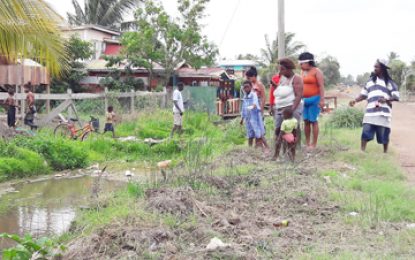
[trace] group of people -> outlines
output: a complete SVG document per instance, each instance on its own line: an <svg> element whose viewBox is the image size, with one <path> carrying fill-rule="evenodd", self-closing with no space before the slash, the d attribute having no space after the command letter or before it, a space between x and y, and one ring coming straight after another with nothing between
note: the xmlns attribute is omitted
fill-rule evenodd
<svg viewBox="0 0 415 260"><path fill-rule="evenodd" d="M272 77L270 85L270 115L274 117L275 135L275 148L272 159L278 160L282 145L289 157L294 162L296 147L301 137L300 121L304 120L304 131L307 152L315 149L318 143L319 129L318 118L325 105L325 90L323 73L316 65L313 54L306 52L299 55L298 62L301 68L301 76L295 73L296 65L294 61L288 58L278 60L279 73ZM374 72L358 98L350 102L350 106L363 100L369 100L364 117L361 149L364 151L368 142L373 139L375 134L379 143L384 145L384 153L388 150L391 121L391 102L399 100L398 88L390 77L388 72L389 68L384 60L377 60ZM255 67L251 67L245 74L246 80L243 84L243 99L241 124L245 123L249 146L255 142L257 147L262 147L266 152L270 150L265 138L264 108L265 104L265 87L257 78L258 74Z"/></svg>
<svg viewBox="0 0 415 260"><path fill-rule="evenodd" d="M307 150L313 150L317 145L319 131L318 118L321 110L324 106L324 80L323 73L318 69L314 60L314 55L306 51L299 56L299 61L302 73L298 76L295 72L296 66L293 60L285 58L278 61L279 73L272 77L270 85L270 115L274 116L275 130L275 150L273 155L273 159L278 159L281 147L283 144L291 160L294 160L296 146L300 137L300 120L303 118L305 126L304 128ZM265 93L265 87L257 78L258 75L255 67L251 67L245 74L247 79L243 84L243 89L244 95L243 99L241 124L245 123L249 145L252 146L255 139L256 147L262 147L268 152L269 147L265 139L264 108L266 100Z"/></svg>
<svg viewBox="0 0 415 260"><path fill-rule="evenodd" d="M35 105L35 97L31 89L31 85L30 82L24 86L24 91L26 95L26 108L24 120L24 124L29 126L32 130L38 128L34 123L35 116L37 111ZM7 122L8 126L12 128L16 127L16 116L17 108L19 108L15 98L15 92L11 87L8 91L8 96L4 103L4 104L7 109Z"/></svg>

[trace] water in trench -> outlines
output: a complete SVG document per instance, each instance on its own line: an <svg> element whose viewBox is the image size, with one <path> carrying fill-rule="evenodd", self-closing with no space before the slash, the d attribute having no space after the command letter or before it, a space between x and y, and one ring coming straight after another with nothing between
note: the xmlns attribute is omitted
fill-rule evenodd
<svg viewBox="0 0 415 260"><path fill-rule="evenodd" d="M4 195L0 197L0 233L20 234L18 235L30 234L35 237L55 235L59 235L67 231L77 212L80 206L87 205L91 197L95 179L91 177L74 178L52 179L44 181L32 183L22 184L15 186L17 192ZM101 179L100 184L100 192L106 193L114 191L120 188L123 184L119 182L110 181L105 179ZM0 240L0 250L12 245L11 241Z"/></svg>

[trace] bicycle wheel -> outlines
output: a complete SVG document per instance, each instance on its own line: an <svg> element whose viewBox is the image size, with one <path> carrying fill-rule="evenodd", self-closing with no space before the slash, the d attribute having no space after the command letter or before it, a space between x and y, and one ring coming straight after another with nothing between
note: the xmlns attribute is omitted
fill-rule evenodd
<svg viewBox="0 0 415 260"><path fill-rule="evenodd" d="M90 130L82 134L81 139L81 141L86 141L84 140L92 141L97 139L98 135L99 134L93 131Z"/></svg>
<svg viewBox="0 0 415 260"><path fill-rule="evenodd" d="M68 125L66 124L59 124L54 130L54 136L57 137L68 138L72 138L71 132L68 128Z"/></svg>

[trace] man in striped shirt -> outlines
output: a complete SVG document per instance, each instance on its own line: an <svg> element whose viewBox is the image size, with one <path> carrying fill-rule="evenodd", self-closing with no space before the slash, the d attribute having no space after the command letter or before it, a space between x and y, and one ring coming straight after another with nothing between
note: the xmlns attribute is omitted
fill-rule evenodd
<svg viewBox="0 0 415 260"><path fill-rule="evenodd" d="M399 94L398 87L394 81L391 78L388 72L388 68L386 60L377 60L374 72L366 85L362 90L360 96L354 100L350 102L350 106L354 106L358 102L365 100L368 101L363 121L363 127L361 145L361 150L366 151L367 142L372 141L376 133L377 142L384 145L384 153L387 153L389 141L392 113L392 101L399 101Z"/></svg>

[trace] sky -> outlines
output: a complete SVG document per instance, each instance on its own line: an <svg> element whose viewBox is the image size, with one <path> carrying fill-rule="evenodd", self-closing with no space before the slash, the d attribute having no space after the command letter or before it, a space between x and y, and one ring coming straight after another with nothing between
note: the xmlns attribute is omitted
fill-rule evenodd
<svg viewBox="0 0 415 260"><path fill-rule="evenodd" d="M285 0L286 18L284 31L296 33L295 40L302 42L307 46L307 50L316 55L317 60L327 55L335 56L340 63L342 75L351 74L355 76L372 70L373 65L377 58L386 58L391 51L398 52L399 58L408 63L415 59L415 23L413 17L415 13L415 0ZM274 39L277 33L278 23L278 0L210 0L206 11L207 15L202 22L204 26L203 32L219 47L221 59L234 59L237 55L250 53L260 55L260 49L265 47L264 35L269 35L270 39ZM66 12L73 12L72 0L45 0L59 13L66 18ZM177 15L176 0L160 0L170 14ZM132 15L126 15L126 19L130 19Z"/></svg>

